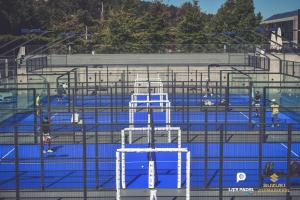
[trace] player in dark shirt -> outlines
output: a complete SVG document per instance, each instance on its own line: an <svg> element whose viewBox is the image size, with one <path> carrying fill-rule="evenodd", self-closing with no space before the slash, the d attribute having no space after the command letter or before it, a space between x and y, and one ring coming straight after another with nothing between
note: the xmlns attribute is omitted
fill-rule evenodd
<svg viewBox="0 0 300 200"><path fill-rule="evenodd" d="M50 123L48 117L45 117L42 123L42 127L40 128L42 128L43 140L44 144L48 144L48 148L47 152L51 153L52 152L54 151L51 148L51 143L50 128ZM45 149L43 152L44 153L46 153Z"/></svg>
<svg viewBox="0 0 300 200"><path fill-rule="evenodd" d="M254 99L254 103L256 110L256 116L259 117L260 115L260 109L261 95L259 91L256 91Z"/></svg>

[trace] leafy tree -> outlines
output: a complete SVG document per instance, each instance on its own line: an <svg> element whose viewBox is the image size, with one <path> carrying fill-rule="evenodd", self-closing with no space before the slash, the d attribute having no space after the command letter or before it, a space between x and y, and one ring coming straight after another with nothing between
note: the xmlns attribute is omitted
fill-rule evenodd
<svg viewBox="0 0 300 200"><path fill-rule="evenodd" d="M199 7L197 1L194 1L193 4L189 3L184 3L179 11L179 18L177 23L176 42L181 50L188 51L190 52L198 49L202 47L201 46L200 44L205 42L204 29L204 25L202 15Z"/></svg>

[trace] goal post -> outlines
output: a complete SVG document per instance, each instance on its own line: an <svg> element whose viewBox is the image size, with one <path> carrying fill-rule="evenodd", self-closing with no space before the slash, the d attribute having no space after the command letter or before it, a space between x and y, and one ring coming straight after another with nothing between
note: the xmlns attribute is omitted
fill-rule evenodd
<svg viewBox="0 0 300 200"><path fill-rule="evenodd" d="M186 155L186 189L186 200L190 200L190 168L191 158L190 151L186 148L121 148L116 150L116 198L117 200L121 200L121 188L126 190L125 169L125 164L122 163L125 162L125 155L121 160L120 154L135 153L143 153L156 152L154 153L165 152L176 153L180 154L185 153ZM178 173L177 174L177 188L181 190L181 169L177 168ZM148 174L148 179L149 179L151 175L151 180L153 180L155 175L155 174L151 173L153 174ZM121 164L121 169L120 166L120 162ZM147 173L150 173L150 169L149 172Z"/></svg>

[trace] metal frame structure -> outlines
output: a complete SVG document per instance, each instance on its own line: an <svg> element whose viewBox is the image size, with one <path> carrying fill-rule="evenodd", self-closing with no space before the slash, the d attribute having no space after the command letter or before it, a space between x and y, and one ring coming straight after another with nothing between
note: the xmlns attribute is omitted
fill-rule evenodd
<svg viewBox="0 0 300 200"><path fill-rule="evenodd" d="M156 149L148 148L120 148L122 149L117 149L116 154L116 198L117 200L121 200L121 187L122 185L122 189L126 189L125 178L125 163L124 165L125 160L121 159L120 158L120 153L124 154L127 153L138 153L159 152L172 152L180 154L185 153L186 153L186 200L190 200L190 167L191 157L190 152L188 149L184 148L154 148ZM181 169L178 168L177 187L179 189L181 189ZM121 163L122 168L120 170L120 161ZM180 162L178 159L178 163ZM180 169L180 174L179 172Z"/></svg>

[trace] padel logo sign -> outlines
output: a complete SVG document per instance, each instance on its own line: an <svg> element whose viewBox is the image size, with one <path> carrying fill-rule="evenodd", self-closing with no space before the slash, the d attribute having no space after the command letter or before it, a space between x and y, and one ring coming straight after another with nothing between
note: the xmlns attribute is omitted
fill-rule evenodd
<svg viewBox="0 0 300 200"><path fill-rule="evenodd" d="M246 179L246 174L243 172L238 172L236 175L236 181L237 183L241 181L245 181Z"/></svg>
<svg viewBox="0 0 300 200"><path fill-rule="evenodd" d="M228 191L231 192L254 192L254 188L245 188L239 187L237 188L228 188ZM247 177L246 173L242 172L238 172L236 175L236 183L238 183L246 181Z"/></svg>

